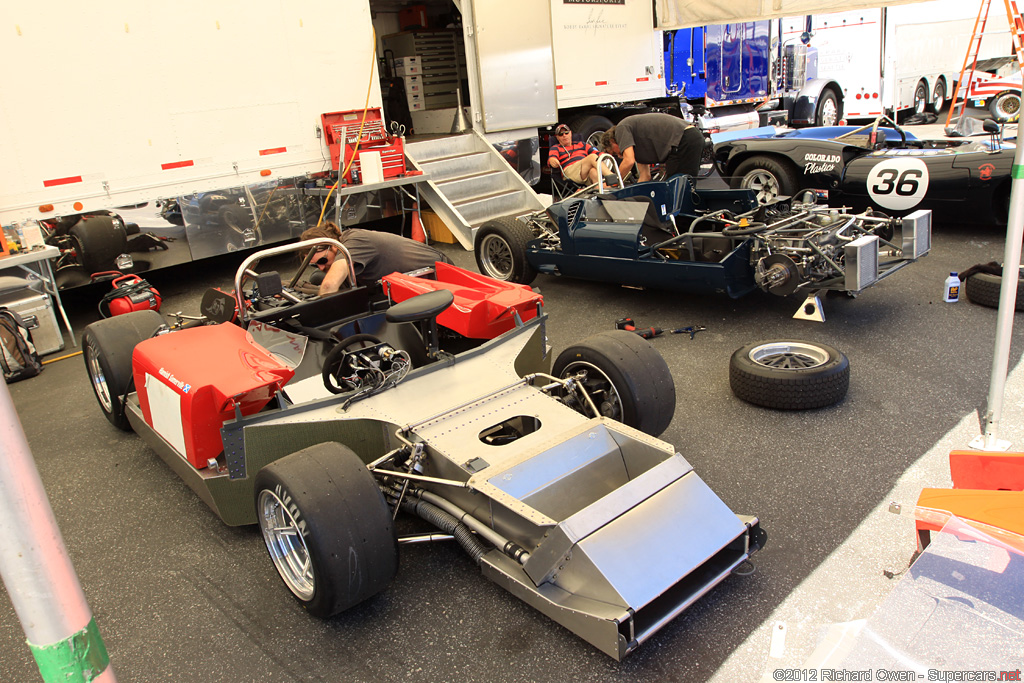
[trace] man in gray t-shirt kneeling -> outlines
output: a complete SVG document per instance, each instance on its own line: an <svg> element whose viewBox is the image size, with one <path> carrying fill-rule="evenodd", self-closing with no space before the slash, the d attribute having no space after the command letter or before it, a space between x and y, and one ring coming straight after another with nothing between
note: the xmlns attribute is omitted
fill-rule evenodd
<svg viewBox="0 0 1024 683"><path fill-rule="evenodd" d="M406 272L426 267L434 267L436 261L452 264L451 260L444 254L422 243L394 234L363 229L350 228L342 231L331 221L303 231L301 240L325 237L336 239L344 245L352 257L354 276L358 285L370 285L392 272ZM318 247L310 263L325 273L319 289L320 296L336 292L348 282L349 268L346 258L337 259L338 248L331 246Z"/></svg>
<svg viewBox="0 0 1024 683"><path fill-rule="evenodd" d="M650 164L666 163L666 178L680 173L696 177L699 173L701 156L705 142L703 134L697 127L680 118L665 113L649 113L628 116L607 131L602 137L602 149L622 159L619 169L624 178L635 164L638 170L638 177L641 182L651 180Z"/></svg>

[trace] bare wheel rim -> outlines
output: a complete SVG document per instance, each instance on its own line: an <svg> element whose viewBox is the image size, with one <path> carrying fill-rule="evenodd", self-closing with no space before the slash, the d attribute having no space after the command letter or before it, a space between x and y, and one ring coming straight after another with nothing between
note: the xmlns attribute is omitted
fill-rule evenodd
<svg viewBox="0 0 1024 683"><path fill-rule="evenodd" d="M91 346L86 349L86 353L88 372L94 389L100 403L104 410L109 413L113 413L113 404L110 391L101 365L99 361L99 354L97 349Z"/></svg>
<svg viewBox="0 0 1024 683"><path fill-rule="evenodd" d="M601 141L605 131L603 130L599 130L592 132L586 141L586 144L594 147L600 150L601 148Z"/></svg>
<svg viewBox="0 0 1024 683"><path fill-rule="evenodd" d="M568 364L563 370L561 374L562 379L581 374L580 383L603 416L618 420L622 420L622 400L610 378L596 366L588 362L582 361L575 361Z"/></svg>
<svg viewBox="0 0 1024 683"><path fill-rule="evenodd" d="M492 234L484 237L481 245L482 263L487 275L502 280L506 280L510 278L513 268L513 259L511 249L506 241L497 235Z"/></svg>
<svg viewBox="0 0 1024 683"><path fill-rule="evenodd" d="M766 203L776 198L780 193L780 188L778 179L771 172L761 169L749 172L744 178L741 184L741 188L753 190L759 203Z"/></svg>
<svg viewBox="0 0 1024 683"><path fill-rule="evenodd" d="M819 125L826 126L835 126L838 122L838 108L835 100L829 97L822 105L821 120Z"/></svg>
<svg viewBox="0 0 1024 683"><path fill-rule="evenodd" d="M260 529L274 564L283 580L294 594L303 601L311 600L315 591L315 582L310 555L300 528L289 510L273 491L264 490L259 493L258 508Z"/></svg>
<svg viewBox="0 0 1024 683"><path fill-rule="evenodd" d="M804 370L823 366L829 359L829 354L816 345L797 342L771 342L754 347L749 353L750 360L761 366L784 370Z"/></svg>

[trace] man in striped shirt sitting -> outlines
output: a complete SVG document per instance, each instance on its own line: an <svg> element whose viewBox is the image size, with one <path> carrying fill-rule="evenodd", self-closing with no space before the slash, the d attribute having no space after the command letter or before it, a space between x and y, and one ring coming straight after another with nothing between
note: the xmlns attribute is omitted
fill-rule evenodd
<svg viewBox="0 0 1024 683"><path fill-rule="evenodd" d="M571 129L565 124L559 124L556 128L555 132L558 144L549 149L548 163L552 168L561 169L563 176L575 183L582 185L590 183L597 183L599 178L598 151L595 147L580 141L573 142Z"/></svg>

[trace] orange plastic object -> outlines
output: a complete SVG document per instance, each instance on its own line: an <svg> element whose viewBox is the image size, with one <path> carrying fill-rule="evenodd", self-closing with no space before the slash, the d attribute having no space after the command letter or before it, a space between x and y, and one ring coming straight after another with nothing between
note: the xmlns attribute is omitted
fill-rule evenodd
<svg viewBox="0 0 1024 683"><path fill-rule="evenodd" d="M133 373L144 419L197 469L205 468L209 459L214 458L224 449L220 430L225 421L234 418L236 404L244 416L260 411L281 387L294 376L294 372L257 344L247 332L229 322L218 325L197 327L155 337L137 344L133 353Z"/></svg>
<svg viewBox="0 0 1024 683"><path fill-rule="evenodd" d="M928 532L941 530L951 514L959 518L1019 551L1024 554L1024 492L1014 491L995 491L971 489L946 489L924 488L919 496L916 523L919 539L926 539Z"/></svg>
<svg viewBox="0 0 1024 683"><path fill-rule="evenodd" d="M520 319L526 321L536 316L537 304L543 301L543 297L525 285L502 282L446 263L436 262L436 280L410 276L395 272L383 278L393 302L401 302L420 294L441 289L449 289L454 295L454 303L437 317L438 323L467 337L477 339L492 339L514 327L514 313L518 312Z"/></svg>
<svg viewBox="0 0 1024 683"><path fill-rule="evenodd" d="M1024 453L989 453L977 451L952 451L949 457L951 475L954 489L979 489L1020 491L1024 490Z"/></svg>

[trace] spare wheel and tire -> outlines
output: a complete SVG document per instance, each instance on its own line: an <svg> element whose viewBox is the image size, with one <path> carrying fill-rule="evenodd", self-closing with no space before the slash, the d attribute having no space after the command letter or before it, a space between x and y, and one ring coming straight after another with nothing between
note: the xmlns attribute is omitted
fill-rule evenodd
<svg viewBox="0 0 1024 683"><path fill-rule="evenodd" d="M814 342L791 340L772 340L746 344L733 354L730 361L730 385L735 395L748 402L768 408L790 410L822 408L837 403L846 396L849 385L849 360L844 354L831 346Z"/></svg>

